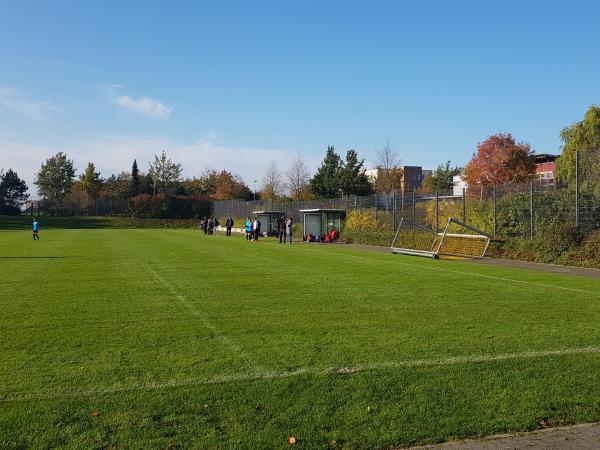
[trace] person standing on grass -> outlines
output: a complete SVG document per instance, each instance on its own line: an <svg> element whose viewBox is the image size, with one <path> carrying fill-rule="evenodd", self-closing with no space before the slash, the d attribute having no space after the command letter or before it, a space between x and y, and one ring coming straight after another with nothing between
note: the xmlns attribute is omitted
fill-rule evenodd
<svg viewBox="0 0 600 450"><path fill-rule="evenodd" d="M285 224L287 237L289 241L289 244L292 244L293 224L293 219L290 217L289 216L285 222Z"/></svg>
<svg viewBox="0 0 600 450"><path fill-rule="evenodd" d="M254 221L253 227L254 231L254 239L257 243L259 238L260 233L261 223L257 216Z"/></svg>
<svg viewBox="0 0 600 450"><path fill-rule="evenodd" d="M40 225L38 219L36 218L33 219L32 230L33 236L33 240L39 240L39 229Z"/></svg>
<svg viewBox="0 0 600 450"><path fill-rule="evenodd" d="M283 216L278 219L277 224L277 231L279 239L279 243L285 243L285 227L286 229L285 221L286 223L285 216L284 218Z"/></svg>
<svg viewBox="0 0 600 450"><path fill-rule="evenodd" d="M226 236L231 236L231 231L234 224L234 222L230 215L227 220L225 225L226 227Z"/></svg>
<svg viewBox="0 0 600 450"><path fill-rule="evenodd" d="M220 223L216 217L214 220L214 234L217 235L218 235L218 228L220 225Z"/></svg>
<svg viewBox="0 0 600 450"><path fill-rule="evenodd" d="M247 242L251 240L251 236L253 228L253 223L248 216L246 219L245 226L246 238Z"/></svg>

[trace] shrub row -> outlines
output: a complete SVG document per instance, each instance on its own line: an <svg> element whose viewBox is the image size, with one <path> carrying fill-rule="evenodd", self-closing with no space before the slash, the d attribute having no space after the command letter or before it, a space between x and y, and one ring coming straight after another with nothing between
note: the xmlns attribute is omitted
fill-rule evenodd
<svg viewBox="0 0 600 450"><path fill-rule="evenodd" d="M560 224L548 228L533 239L518 238L501 243L495 243L490 246L489 256L527 261L577 266L595 268L600 268L600 229L585 234L571 225Z"/></svg>

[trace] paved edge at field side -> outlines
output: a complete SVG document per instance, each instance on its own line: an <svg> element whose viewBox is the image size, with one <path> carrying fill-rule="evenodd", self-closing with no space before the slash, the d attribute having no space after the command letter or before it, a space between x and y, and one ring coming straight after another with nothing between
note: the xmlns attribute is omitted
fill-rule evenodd
<svg viewBox="0 0 600 450"><path fill-rule="evenodd" d="M581 276L592 278L600 278L600 269L589 268L541 263L521 261L517 260L501 259L487 257L482 259L465 259L456 261L468 264L484 265L517 268L542 272L563 274ZM371 245L359 244L346 244L341 243L328 245L336 245L345 248L349 248L379 253L391 253L390 248Z"/></svg>
<svg viewBox="0 0 600 450"><path fill-rule="evenodd" d="M481 449L492 450L511 450L516 449L539 450L592 450L600 448L600 422L553 428L548 428L526 433L496 435L480 439L472 439L413 447L408 447L412 450L477 450Z"/></svg>

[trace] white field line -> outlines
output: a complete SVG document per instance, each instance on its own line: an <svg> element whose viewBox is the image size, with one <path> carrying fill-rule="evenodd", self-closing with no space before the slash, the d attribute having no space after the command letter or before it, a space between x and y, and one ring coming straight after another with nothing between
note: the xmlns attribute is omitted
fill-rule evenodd
<svg viewBox="0 0 600 450"><path fill-rule="evenodd" d="M212 332L217 339L231 350L232 350L234 355L241 358L250 366L259 371L262 370L250 356L242 348L229 338L222 333L196 309L193 305L189 303L186 297L178 292L175 288L156 272L151 266L147 265L148 271L152 274L154 278L169 290L172 295L192 313L195 317L199 319L203 326Z"/></svg>
<svg viewBox="0 0 600 450"><path fill-rule="evenodd" d="M393 263L416 268L423 269L428 269L464 275L468 275L501 281L505 281L522 284L527 284L546 288L562 290L572 292L590 294L597 296L600 296L600 292L554 285L536 282L509 278L466 271L455 270L451 269L408 263L396 260ZM348 254L335 251L331 252L315 249L312 250L312 251L341 256L364 259L374 262L380 262L384 260L357 255Z"/></svg>
<svg viewBox="0 0 600 450"><path fill-rule="evenodd" d="M427 359L396 361L359 365L350 367L316 367L302 368L286 371L266 371L254 373L242 373L200 378L178 379L164 381L148 382L109 386L92 389L72 390L63 392L49 391L42 391L24 395L0 395L0 403L32 401L37 400L55 400L65 398L93 397L125 392L140 392L182 387L189 387L236 382L250 382L260 380L270 380L287 378L304 375L319 376L339 376L371 371L402 368L439 367L464 364L489 363L510 360L530 359L548 357L556 357L581 354L595 354L600 353L600 347L587 347L559 349L555 350L542 350L494 355L476 355L456 356L438 359Z"/></svg>

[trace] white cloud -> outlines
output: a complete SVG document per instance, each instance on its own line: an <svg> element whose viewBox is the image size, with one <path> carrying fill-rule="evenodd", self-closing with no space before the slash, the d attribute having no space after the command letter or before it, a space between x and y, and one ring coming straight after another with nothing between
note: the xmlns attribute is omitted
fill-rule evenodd
<svg viewBox="0 0 600 450"><path fill-rule="evenodd" d="M110 84L102 84L98 85L99 88L111 97L114 102L121 107L140 114L150 117L157 117L160 119L168 119L174 108L171 107L159 101L149 97L141 97L136 99L129 95L121 94L121 92L125 87L124 85L116 83Z"/></svg>
<svg viewBox="0 0 600 450"><path fill-rule="evenodd" d="M0 97L6 97L16 93L16 91L14 88L6 87L0 87Z"/></svg>
<svg viewBox="0 0 600 450"><path fill-rule="evenodd" d="M125 86L121 84L114 84L102 84L98 85L100 89L109 95L116 104L128 110L148 116L163 119L169 118L174 108L171 107L155 99L148 97L141 97L136 99L129 95L120 95L119 93L123 90Z"/></svg>
<svg viewBox="0 0 600 450"><path fill-rule="evenodd" d="M151 117L157 117L163 119L167 119L170 115L173 109L158 101L147 97L142 97L137 100L126 95L116 97L115 103L125 108L145 115Z"/></svg>
<svg viewBox="0 0 600 450"><path fill-rule="evenodd" d="M217 144L210 133L208 137L199 139L194 142L186 143L177 142L165 137L153 137L110 135L99 136L80 143L79 148L85 149L85 155L90 161L94 161L103 174L109 174L129 169L135 157L141 170L147 171L149 161L153 160L154 154L159 154L163 149L171 159L181 163L184 170L184 176L198 176L207 167L218 169L224 169L241 176L247 181L262 177L265 169L271 160L277 160L280 167L286 169L297 152L291 150L245 147L236 147ZM85 162L74 152L75 160L81 165Z"/></svg>
<svg viewBox="0 0 600 450"><path fill-rule="evenodd" d="M29 99L16 88L8 87L2 87L0 90L0 105L16 113L29 118L42 121L47 120L51 112L57 110L58 108L46 102L40 101L34 101Z"/></svg>

